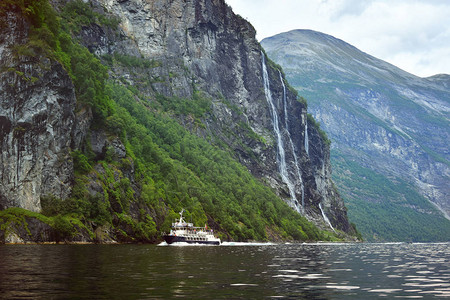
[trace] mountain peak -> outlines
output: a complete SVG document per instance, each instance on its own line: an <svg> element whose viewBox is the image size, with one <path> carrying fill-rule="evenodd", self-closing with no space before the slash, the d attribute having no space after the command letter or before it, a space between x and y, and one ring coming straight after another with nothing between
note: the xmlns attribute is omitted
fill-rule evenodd
<svg viewBox="0 0 450 300"><path fill-rule="evenodd" d="M448 74L438 74L428 77L424 78L426 79L433 82L437 84L439 84L446 88L450 88L450 75Z"/></svg>
<svg viewBox="0 0 450 300"><path fill-rule="evenodd" d="M314 57L314 64L320 64L330 72L340 76L344 73L363 82L367 81L374 82L388 78L393 82L402 81L418 81L420 78L384 61L364 52L344 41L327 34L311 30L296 29L267 38L260 42L268 52L277 53L287 59L291 56L301 57L301 59L289 62L295 64L300 64L307 67L309 61ZM365 70L368 74L361 74L361 70ZM288 63L285 68L291 68Z"/></svg>

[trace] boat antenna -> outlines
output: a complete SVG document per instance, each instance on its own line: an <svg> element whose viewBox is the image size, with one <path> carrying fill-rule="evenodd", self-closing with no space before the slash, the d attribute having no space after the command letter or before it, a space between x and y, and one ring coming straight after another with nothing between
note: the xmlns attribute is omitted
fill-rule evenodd
<svg viewBox="0 0 450 300"><path fill-rule="evenodd" d="M179 214L180 214L180 221L178 222L182 223L183 221L183 217L182 216L184 211L185 211L184 207Z"/></svg>

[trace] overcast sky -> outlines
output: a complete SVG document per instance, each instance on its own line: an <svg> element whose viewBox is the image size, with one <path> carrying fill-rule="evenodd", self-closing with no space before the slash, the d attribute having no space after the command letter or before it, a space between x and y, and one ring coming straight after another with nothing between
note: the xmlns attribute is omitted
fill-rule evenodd
<svg viewBox="0 0 450 300"><path fill-rule="evenodd" d="M345 41L365 52L397 66L406 71L418 76L425 77L441 73L450 74L450 0L226 0L236 13L250 21L257 31L257 40L294 29L310 29L329 34Z"/></svg>

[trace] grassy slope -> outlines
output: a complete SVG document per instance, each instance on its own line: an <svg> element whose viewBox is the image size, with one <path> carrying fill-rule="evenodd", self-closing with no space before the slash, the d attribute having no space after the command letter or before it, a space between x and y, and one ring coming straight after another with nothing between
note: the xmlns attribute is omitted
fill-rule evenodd
<svg viewBox="0 0 450 300"><path fill-rule="evenodd" d="M450 222L441 215L424 197L417 193L414 187L399 178L390 179L367 168L362 167L351 159L333 151L332 163L334 168L333 178L345 198L350 220L357 225L365 240L372 241L411 241L415 242L438 241L450 241Z"/></svg>
<svg viewBox="0 0 450 300"><path fill-rule="evenodd" d="M441 215L436 208L417 192L417 188L411 184L399 178L389 178L373 170L366 168L355 162L355 158L346 156L334 149L332 151L333 178L347 204L349 219L356 224L365 240L372 241L450 241L450 222ZM361 107L353 105L338 97L332 88L328 89L321 84L312 88L312 90L300 90L304 83L314 79L303 76L295 75L294 70L287 70L287 74L290 82L299 90L299 94L304 95L308 100L310 107L320 106L320 99L325 99L359 118L372 123L394 133L406 137L403 133L396 130ZM387 89L382 93L396 99L393 109L397 110L412 111L424 109L412 102L404 99L397 94L393 94L391 90ZM421 145L422 149L438 161L448 164L447 160L433 150ZM342 90L354 89L355 84L341 83ZM445 127L442 118L434 118L433 123L437 126ZM408 133L412 136L419 137L415 133ZM340 81L340 79L331 77L332 80Z"/></svg>

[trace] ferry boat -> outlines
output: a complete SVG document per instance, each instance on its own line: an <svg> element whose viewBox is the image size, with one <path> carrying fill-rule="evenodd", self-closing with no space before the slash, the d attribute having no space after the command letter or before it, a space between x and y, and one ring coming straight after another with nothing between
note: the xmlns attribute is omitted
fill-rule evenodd
<svg viewBox="0 0 450 300"><path fill-rule="evenodd" d="M208 230L207 226L203 227L194 227L192 223L186 223L183 217L184 208L180 213L180 218L175 220L172 224L172 228L169 234L164 235L164 239L167 244L179 243L200 244L220 245L221 242L219 238L215 237L212 230Z"/></svg>

